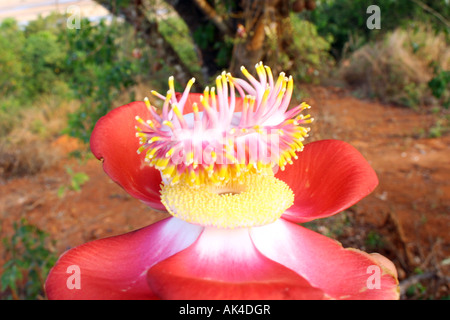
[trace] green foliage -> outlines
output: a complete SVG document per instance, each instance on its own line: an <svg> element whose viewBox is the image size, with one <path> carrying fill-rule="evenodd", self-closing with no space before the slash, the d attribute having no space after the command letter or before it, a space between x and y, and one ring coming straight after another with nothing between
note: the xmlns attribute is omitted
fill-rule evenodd
<svg viewBox="0 0 450 320"><path fill-rule="evenodd" d="M4 19L0 25L0 48L2 48L2 52L0 56L0 137L10 132L18 120L18 105L20 105L23 99L20 99L20 89L24 76L23 68L20 53L25 41L24 35L20 32L19 27L15 20L11 19Z"/></svg>
<svg viewBox="0 0 450 320"><path fill-rule="evenodd" d="M450 106L450 71L436 71L434 77L427 83L432 92L433 96L438 99L442 100L442 104L447 110Z"/></svg>
<svg viewBox="0 0 450 320"><path fill-rule="evenodd" d="M21 120L23 111L33 106L36 99L46 96L50 97L55 95L66 97L69 90L65 83L68 76L64 67L64 61L67 50L65 44L59 40L59 28L44 30L36 24L22 30L14 19L4 19L0 25L0 46L3 50L0 59L0 137L7 135Z"/></svg>
<svg viewBox="0 0 450 320"><path fill-rule="evenodd" d="M205 49L211 45L214 41L216 37L215 32L215 28L213 24L212 23L208 23L198 28L195 31L193 36L196 43L200 48Z"/></svg>
<svg viewBox="0 0 450 320"><path fill-rule="evenodd" d="M63 197L67 189L72 190L78 192L80 192L82 187L85 183L89 181L89 175L83 172L74 172L70 167L66 167L66 173L69 175L70 179L69 183L70 184L61 186L58 190L58 195L60 198Z"/></svg>
<svg viewBox="0 0 450 320"><path fill-rule="evenodd" d="M64 44L60 40L58 36L58 29L50 30L43 30L35 26L29 29L21 30L16 21L9 19L5 19L0 26L0 43L2 50L2 54L0 58L0 68L2 71L0 75L0 85L2 97L14 97L17 104L25 107L30 106L31 101L39 95L51 93L59 81L64 81L64 60L67 51Z"/></svg>
<svg viewBox="0 0 450 320"><path fill-rule="evenodd" d="M278 66L276 72L283 70L287 70L299 81L313 83L319 82L321 76L329 72L334 63L334 60L329 53L331 39L323 37L318 34L315 26L310 22L299 18L298 15L291 14L289 20L285 22L285 27L290 29L281 35L269 32L267 33L268 53L265 55L274 61L266 60L263 62L269 65ZM284 50L280 50L279 46L280 42L285 44ZM290 57L296 57L294 60Z"/></svg>
<svg viewBox="0 0 450 320"><path fill-rule="evenodd" d="M291 44L289 50L293 50L298 58L295 62L296 71L296 75L301 81L310 82L314 82L319 76L321 72L327 72L333 64L333 58L328 54L331 47L332 37L323 37L318 34L316 26L310 22L301 19L297 16L291 14L291 22L293 26L293 35Z"/></svg>
<svg viewBox="0 0 450 320"><path fill-rule="evenodd" d="M5 19L0 25L0 48L2 48L2 53L0 56L0 92L1 96L8 96L16 92L22 80L23 75L22 62L20 56L20 51L24 44L25 40L23 33L21 33L15 20L9 19Z"/></svg>
<svg viewBox="0 0 450 320"><path fill-rule="evenodd" d="M148 49L140 58L132 57L133 49L143 46L131 36L131 30L126 24L114 21L109 23L104 22L94 23L86 19L81 20L81 29L70 29L65 26L67 17L55 14L34 21L24 28L20 28L13 19L5 19L0 25L0 46L2 50L0 57L0 125L0 136L5 136L20 122L23 112L28 108L35 107L36 100L56 101L77 99L81 101L81 107L70 116L67 133L88 143L93 127L97 120L112 108L119 105L115 100L135 84L138 77L145 75L148 69ZM131 91L129 99L133 99Z"/></svg>
<svg viewBox="0 0 450 320"><path fill-rule="evenodd" d="M450 116L447 114L446 116L442 116L436 120L434 124L429 128L428 133L428 137L431 138L440 138L441 136L450 132Z"/></svg>
<svg viewBox="0 0 450 320"><path fill-rule="evenodd" d="M366 246L370 249L372 250L381 249L385 246L385 241L383 238L383 236L375 231L371 230L366 236L365 241Z"/></svg>
<svg viewBox="0 0 450 320"><path fill-rule="evenodd" d="M65 56L65 52L62 48L62 44L58 42L57 36L49 31L39 31L39 32L29 35L22 49L22 55L21 59L23 66L23 72L28 78L22 82L22 88L26 91L30 98L32 98L42 94L51 92L55 85L59 80L59 75L63 73Z"/></svg>
<svg viewBox="0 0 450 320"><path fill-rule="evenodd" d="M35 299L44 298L44 292L43 285L48 273L57 260L54 251L48 247L55 245L54 241L49 244L48 234L23 219L18 223L14 222L14 233L11 238L4 238L2 239L6 254L7 260L3 267L3 272L1 276L1 290L7 299Z"/></svg>
<svg viewBox="0 0 450 320"><path fill-rule="evenodd" d="M200 72L200 68L198 58L196 52L195 46L189 33L189 30L185 23L181 18L177 17L167 17L169 18L159 21L158 22L158 31L163 35L167 42L171 44L174 49L178 54L183 63L190 68L193 73ZM201 37L208 37L211 33L206 33ZM196 37L196 34L193 35Z"/></svg>
<svg viewBox="0 0 450 320"><path fill-rule="evenodd" d="M139 62L121 54L122 52L117 44L117 40L125 36L122 25L113 23L108 25L103 21L95 26L85 18L81 23L81 29L66 29L62 36L68 45L66 67L70 75L69 84L75 95L82 103L79 109L69 117L69 124L67 132L72 136L79 138L87 143L94 126L98 119L105 114L115 105L115 101L121 92L129 88L136 83L135 78L139 67Z"/></svg>
<svg viewBox="0 0 450 320"><path fill-rule="evenodd" d="M420 2L428 7L433 13L426 10L416 2L409 0L321 0L318 4L316 9L310 12L301 13L302 15L310 19L317 27L319 34L325 36L331 34L334 40L332 44L332 52L335 57L340 57L343 51L354 51L371 40L376 40L379 36L396 28L410 26L412 21L416 21L432 25L435 30L439 31L448 32L448 28L442 21L438 19L436 13L448 18L450 15L450 7L446 0L421 0ZM381 14L381 30L371 30L367 28L366 21L369 16L366 12L369 5L376 5L380 8Z"/></svg>
<svg viewBox="0 0 450 320"><path fill-rule="evenodd" d="M304 223L302 225L307 228L331 238L336 239L340 237L345 235L349 228L351 228L352 224L350 217L350 211L344 211L337 215L325 218Z"/></svg>
<svg viewBox="0 0 450 320"><path fill-rule="evenodd" d="M216 33L216 29L212 23L213 22L209 22L201 26L196 29L193 35L193 40L200 48L205 49L209 48L212 50L216 51L216 56L215 63L220 67L224 67L228 66L231 56L232 50L235 42L231 39L227 38L220 40Z"/></svg>

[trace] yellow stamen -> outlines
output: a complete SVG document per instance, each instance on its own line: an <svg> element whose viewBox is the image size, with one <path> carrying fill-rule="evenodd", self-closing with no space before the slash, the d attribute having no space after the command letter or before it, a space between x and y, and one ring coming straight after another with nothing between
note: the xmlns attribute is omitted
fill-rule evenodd
<svg viewBox="0 0 450 320"><path fill-rule="evenodd" d="M194 187L186 183L179 183L173 186L166 184L162 185L161 200L171 214L176 217L191 223L222 228L251 227L265 225L273 222L279 218L287 208L293 204L294 196L292 190L283 182L272 175L246 174L239 180L234 180L224 185L217 186L213 183L204 184L196 183Z"/></svg>
<svg viewBox="0 0 450 320"><path fill-rule="evenodd" d="M167 120L165 121L163 121L162 124L167 126L171 129L174 130L174 127L171 121Z"/></svg>

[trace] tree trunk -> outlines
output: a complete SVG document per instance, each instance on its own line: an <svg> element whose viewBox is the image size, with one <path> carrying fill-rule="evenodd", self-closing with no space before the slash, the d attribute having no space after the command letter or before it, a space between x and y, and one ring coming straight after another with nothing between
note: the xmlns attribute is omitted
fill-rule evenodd
<svg viewBox="0 0 450 320"><path fill-rule="evenodd" d="M185 22L189 29L192 37L196 40L194 35L204 32L205 28L208 24L212 23L214 28L214 43L222 43L226 34L231 31L231 28L228 23L229 23L218 17L213 7L209 6L207 2L203 0L166 0L165 2L172 6L178 14ZM199 53L199 57L204 78L208 79L216 74L220 71L220 67L218 64L217 59L219 48L212 43L207 45L196 43Z"/></svg>
<svg viewBox="0 0 450 320"><path fill-rule="evenodd" d="M290 11L298 12L304 10L311 10L314 6L315 0L241 0L237 2L204 0L164 0L167 4L171 5L178 14L185 22L197 47L202 71L202 75L193 75L180 59L177 53L158 31L157 21L148 19L143 6L143 0L128 0L125 5L113 7L111 2L120 4L120 0L94 0L107 8L116 15L123 15L128 23L132 24L149 46L153 47L163 56L166 63L175 69L175 77L180 83L184 84L193 76L198 80L195 85L196 90L201 90L202 85L219 72L226 69L236 76L241 76L240 67L244 66L252 70L255 64L261 61L272 67L273 71L277 73L282 70L288 72L298 58L290 48L292 41L292 28L289 16ZM227 60L231 50L231 57Z"/></svg>
<svg viewBox="0 0 450 320"><path fill-rule="evenodd" d="M98 3L105 7L113 14L117 16L123 16L127 22L134 26L136 32L148 45L156 50L157 54L163 58L166 64L174 69L174 77L183 87L191 78L195 77L196 81L194 84L194 88L198 91L203 90L203 86L204 80L202 76L198 74L193 74L189 69L182 61L176 52L172 47L158 31L158 25L156 19L149 20L146 15L142 0L135 0L129 3L125 7L116 1L106 0L94 0Z"/></svg>
<svg viewBox="0 0 450 320"><path fill-rule="evenodd" d="M287 38L281 34L286 31L284 27L289 25L289 0L276 0L272 1L266 0L243 0L243 20L240 27L241 31L238 35L233 51L232 59L230 65L231 72L236 75L240 75L240 69L242 65L251 70L258 62L262 61L267 64L271 64L278 59L278 56L283 49L284 45L283 40Z"/></svg>

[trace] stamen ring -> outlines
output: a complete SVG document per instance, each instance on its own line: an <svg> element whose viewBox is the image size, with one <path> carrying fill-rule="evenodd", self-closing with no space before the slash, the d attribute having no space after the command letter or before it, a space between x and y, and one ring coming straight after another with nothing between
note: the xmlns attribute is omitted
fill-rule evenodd
<svg viewBox="0 0 450 320"><path fill-rule="evenodd" d="M294 194L287 184L271 175L247 174L243 179L231 181L224 185L206 184L194 187L186 183L179 183L174 185L162 184L161 200L171 215L191 223L221 228L249 227L266 225L275 221L293 204Z"/></svg>

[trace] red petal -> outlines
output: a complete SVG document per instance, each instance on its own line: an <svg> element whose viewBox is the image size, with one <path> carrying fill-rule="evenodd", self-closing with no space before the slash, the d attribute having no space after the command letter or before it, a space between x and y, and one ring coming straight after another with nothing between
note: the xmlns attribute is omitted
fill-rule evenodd
<svg viewBox="0 0 450 320"><path fill-rule="evenodd" d="M107 115L101 118L97 123L92 133L90 143L91 149L93 153L98 159L103 160L103 166L104 170L112 179L126 190L132 196L139 199L151 207L158 210L166 211L165 207L160 201L160 193L161 175L159 171L145 163L143 154L138 155L136 150L140 147L135 128L137 122L134 118L138 115L145 120L150 119L151 116L146 107L144 102L133 102L110 111Z"/></svg>
<svg viewBox="0 0 450 320"><path fill-rule="evenodd" d="M233 230L206 228L194 245L165 260L160 262L151 268L148 273L148 279L150 286L157 295L164 299L307 299L318 299L322 298L322 292L313 287L301 277L285 267L262 256L254 247L249 236L248 229L239 229Z"/></svg>
<svg viewBox="0 0 450 320"><path fill-rule="evenodd" d="M334 140L323 140L307 144L302 152L298 154L299 158L291 165L286 166L286 170L277 172L276 177L287 183L295 194L294 204L284 213L283 218L299 223L330 216L346 209L359 201L373 191L378 184L378 180L375 172L361 154L352 146L342 141Z"/></svg>
<svg viewBox="0 0 450 320"><path fill-rule="evenodd" d="M103 239L90 242L70 250L62 255L50 272L45 285L46 292L49 299L153 299L157 298L148 286L146 279L146 271L154 264L184 249L193 243L201 233L202 227L193 225L175 218L168 218L149 226L123 235ZM74 285L78 282L74 277L78 276L80 288L69 288L68 283ZM75 266L79 268L78 275L68 267Z"/></svg>
<svg viewBox="0 0 450 320"><path fill-rule="evenodd" d="M258 250L268 258L277 262L296 272L310 282L312 286L319 288L329 297L333 299L399 299L398 282L395 272L388 266L387 259L381 259L377 256L373 256L355 249L344 249L338 242L300 226L281 219L274 223L261 227L251 229L251 237Z"/></svg>

